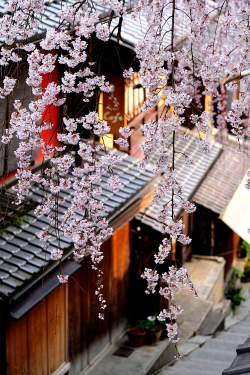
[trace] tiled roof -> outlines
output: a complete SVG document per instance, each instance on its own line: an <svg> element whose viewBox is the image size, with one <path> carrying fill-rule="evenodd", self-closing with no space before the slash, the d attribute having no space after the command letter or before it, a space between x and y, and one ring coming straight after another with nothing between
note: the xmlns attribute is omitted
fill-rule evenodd
<svg viewBox="0 0 250 375"><path fill-rule="evenodd" d="M49 0L44 2L44 10L40 19L41 23L39 28L37 30L36 35L32 38L35 40L39 40L44 34L46 30L49 30L58 26L60 18L60 11L67 5L75 4L77 2L74 0ZM101 6L97 1L93 1L94 6L96 10L99 14L101 18L105 18L109 16L110 10L110 6ZM6 0L0 0L0 17L6 13L6 4L10 1ZM133 0L125 0L125 5L128 10L133 6Z"/></svg>
<svg viewBox="0 0 250 375"><path fill-rule="evenodd" d="M249 367L250 359L250 335L243 344L238 345L236 349L236 356L232 363L231 363L230 367L222 372L222 375L239 375L237 374L247 375L249 374L250 366ZM245 321L244 324L248 324Z"/></svg>
<svg viewBox="0 0 250 375"><path fill-rule="evenodd" d="M49 246L47 250L44 249L42 244L36 235L40 232L48 227L48 220L45 218L36 218L33 212L29 212L23 222L20 229L8 227L6 232L0 236L0 295L11 296L28 284L39 278L50 269L55 267L58 262L50 261L50 252L57 245L56 237L52 235L49 240ZM102 200L106 208L105 216L111 221L119 214L119 212L133 201L148 183L154 181L155 175L148 169L142 172L137 167L138 159L132 157L116 150L112 150L123 158L121 165L113 167L114 171L120 176L122 185L119 191L111 192L105 184L110 176L107 172L102 179L103 194L98 198ZM61 235L60 244L65 255L63 259L68 257L73 249L70 238ZM73 188L64 192L61 192L61 196L65 197L65 202L59 204L59 210L69 207L74 193ZM33 185L30 192L30 198L38 202L42 202L43 193L40 187ZM79 218L82 216L79 212ZM61 218L59 215L59 222Z"/></svg>
<svg viewBox="0 0 250 375"><path fill-rule="evenodd" d="M148 29L148 24L145 16L141 14L139 21L132 18L129 12L123 17L123 22L121 35L124 42L130 46L133 47L140 41L144 39L145 34ZM75 3L75 0L50 0L44 2L44 11L42 16L41 25L37 33L37 39L39 39L44 32L57 26L59 22L59 13L64 6ZM177 21L175 27L175 36L177 43L187 36L191 29L190 21L187 16L185 16L183 12L177 10ZM94 0L93 3L95 8L99 13L101 19L110 15L110 6L103 6L99 5L98 1ZM164 22L162 33L164 35L163 46L169 46L171 42L171 35L168 31L172 25L168 22ZM216 7L216 3L212 0L206 0L206 6L210 12ZM128 10L132 9L133 5L138 2L134 0L126 0L125 5ZM0 0L0 15L5 13L5 5L8 0ZM167 7L165 15L165 19L171 18L172 11L171 7ZM119 18L117 17L112 20L110 30L113 30L118 23ZM117 28L114 32L114 37L116 36Z"/></svg>
<svg viewBox="0 0 250 375"><path fill-rule="evenodd" d="M177 152L175 162L175 166L177 173L177 181L184 187L183 194L188 200L190 200L212 166L219 156L222 150L222 146L218 142L212 141L210 143L211 150L209 154L206 155L197 148L196 141L198 140L197 136L190 132L190 138L188 142L177 140L175 148ZM142 223L150 226L156 230L160 231L160 224L156 221L158 207L151 204L142 212L136 215L136 218L142 222ZM184 164L181 152L191 157L196 161L195 164L189 165ZM166 204L171 198L171 191L168 191L161 203ZM182 208L175 209L175 217L179 217L182 212Z"/></svg>
<svg viewBox="0 0 250 375"><path fill-rule="evenodd" d="M197 191L194 197L195 202L211 210L219 215L226 206L235 192L239 184L250 164L250 158L245 154L237 154L238 144L236 140L229 136L228 140L223 145L223 152L214 165Z"/></svg>

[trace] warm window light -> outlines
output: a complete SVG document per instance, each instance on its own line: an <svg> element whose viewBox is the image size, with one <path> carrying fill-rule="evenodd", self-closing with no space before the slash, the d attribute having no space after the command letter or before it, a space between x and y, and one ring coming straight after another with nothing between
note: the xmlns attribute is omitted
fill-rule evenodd
<svg viewBox="0 0 250 375"><path fill-rule="evenodd" d="M211 115L212 109L212 96L210 95L206 95L205 98L205 111L209 112ZM209 126L213 125L212 124L211 119L209 122Z"/></svg>
<svg viewBox="0 0 250 375"><path fill-rule="evenodd" d="M105 136L100 138L100 143L102 144L104 143L106 147L113 148L114 146L114 135L112 134L106 134Z"/></svg>
<svg viewBox="0 0 250 375"><path fill-rule="evenodd" d="M102 122L103 118L103 92L101 92L99 98L98 112L99 118Z"/></svg>

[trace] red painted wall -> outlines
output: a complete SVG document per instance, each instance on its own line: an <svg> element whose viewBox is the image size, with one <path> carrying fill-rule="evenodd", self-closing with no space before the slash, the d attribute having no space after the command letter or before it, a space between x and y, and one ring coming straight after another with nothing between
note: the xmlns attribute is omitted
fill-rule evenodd
<svg viewBox="0 0 250 375"><path fill-rule="evenodd" d="M47 130L43 131L41 135L43 140L47 143L55 146L58 144L57 137L59 121L59 117L60 111L59 107L52 105L50 106L46 106L45 110L43 114L43 121L51 122L53 125L52 129ZM57 64L54 72L47 74L43 74L42 86L43 90L46 86L46 85L52 82L59 84L60 77L59 76L59 69ZM43 159L42 147L39 152L38 158L35 160L35 164Z"/></svg>
<svg viewBox="0 0 250 375"><path fill-rule="evenodd" d="M47 143L55 146L58 144L57 137L59 121L60 109L56 106L52 105L46 107L43 116L42 120L45 121L51 122L53 125L52 129L43 131L41 135L43 140ZM54 72L47 74L43 74L42 85L43 90L48 83L55 82L53 83L60 84L59 68L57 64ZM6 181L15 176L17 170L15 170L2 177L1 175L1 183ZM42 148L41 148L37 157L34 162L35 163L42 161L43 157Z"/></svg>

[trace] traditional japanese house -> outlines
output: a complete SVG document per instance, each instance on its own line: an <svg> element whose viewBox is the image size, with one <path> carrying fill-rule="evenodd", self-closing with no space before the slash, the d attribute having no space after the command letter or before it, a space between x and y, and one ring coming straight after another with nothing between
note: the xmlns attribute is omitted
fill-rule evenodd
<svg viewBox="0 0 250 375"><path fill-rule="evenodd" d="M161 231L161 226L157 219L157 208L151 204L141 212L136 215L133 221L133 232L134 250L137 255L137 283L137 287L141 292L134 291L134 301L138 306L138 315L142 315L144 310L148 315L153 313L148 310L148 296L144 296L142 292L145 286L138 276L145 267L154 267L154 254L158 251L158 247L164 237ZM190 201L192 201L196 191L205 179L208 172L213 169L214 164L222 152L222 146L217 142L211 139L211 151L208 155L204 155L196 146L197 137L195 133L189 131L190 139L186 142L178 140L176 144L177 157L175 162L177 174L176 178L179 183L183 185L185 197ZM173 247L173 252L177 260L178 265L183 265L186 260L192 257L192 242L188 245L183 245L177 241ZM194 228L194 214L188 214L179 208L174 211L175 218L182 217L183 223L183 233L193 238ZM152 295L152 305L161 308L165 308L163 300L159 300L158 295ZM182 152L196 160L195 164L187 165L182 163ZM168 191L162 200L163 205L171 200L171 191ZM169 260L162 267L164 271L168 266L172 264L173 259L169 257ZM137 295L142 296L139 302ZM202 247L199 252L202 253Z"/></svg>
<svg viewBox="0 0 250 375"><path fill-rule="evenodd" d="M80 262L72 257L72 245L67 237L61 236L61 246L64 251L62 266L64 272L70 276L68 284L59 286L57 275L59 271L58 262L50 261L50 251L56 244L56 239L52 234L48 249L44 247L35 235L49 225L46 219L37 219L31 211L26 216L20 228L8 227L0 237L0 293L2 318L1 323L1 358L2 374L36 373L41 374L77 374L93 362L100 353L123 331L128 318L129 273L131 252L131 218L148 204L156 181L155 177L149 169L141 173L136 166L137 160L119 151L115 152L124 158L119 170L122 184L119 191L112 193L104 187L101 198L106 208L106 215L114 229L112 237L103 244L102 249L105 255L102 266L104 288L103 293L109 307L104 320L98 319L99 302L94 294L97 280L96 273L92 268L88 257ZM41 202L43 193L39 187L34 185L29 196L33 201ZM66 202L60 203L59 209L68 206L73 194L72 190L61 193ZM103 179L108 178L108 172Z"/></svg>
<svg viewBox="0 0 250 375"><path fill-rule="evenodd" d="M226 259L225 277L237 258L237 256L242 238L249 243L249 236L247 230L248 226L246 215L244 220L239 221L240 217L240 207L235 206L230 208L230 202L237 190L250 164L249 156L245 153L241 154L236 153L239 146L237 141L229 134L227 139L223 144L223 151L195 194L193 199L197 205L197 209L194 214L193 237L193 241L192 250L194 254L199 254L215 256L222 256ZM228 220L224 215L224 211L228 211L227 206L231 212L233 211L234 220ZM242 216L248 208L248 201L246 200Z"/></svg>
<svg viewBox="0 0 250 375"><path fill-rule="evenodd" d="M10 227L0 237L0 367L1 375L38 374L48 375L79 374L94 362L98 357L119 335L123 331L129 316L133 317L133 310L137 309L140 314L145 305L138 295L143 295L144 286L140 277L144 267L152 265L154 253L163 237L156 219L155 207L150 204L150 197L157 181L149 165L145 172L140 172L136 166L138 160L134 158L140 156L139 146L143 138L141 125L150 119L158 119L161 113L162 101L146 115L140 111L147 93L141 86L137 71L134 49L136 44L144 37L141 30L147 27L146 20L143 16L139 26L128 13L117 43L117 28L108 43L101 64L101 73L105 75L112 85L112 98L105 94L100 96L99 109L99 116L109 122L116 134L119 126L128 124L135 130L130 140L129 149L125 153L115 150L123 159L122 165L113 169L121 175L122 188L115 193L108 191L104 186L101 198L106 208L106 215L114 229L114 233L102 246L105 256L103 263L103 293L107 301L107 308L104 321L98 319L98 302L94 295L96 275L87 256L80 263L72 255L72 246L69 239L62 235L61 246L64 251L62 266L65 273L69 275L69 283L60 286L57 278L60 268L58 262L50 261L50 252L56 242L52 235L49 248L44 248L35 235L49 225L45 219L37 219L31 211L25 217L20 228ZM176 146L178 150L183 151L183 146L198 161L195 165L182 167L178 156L176 162L179 172L177 176L184 185L186 198L192 200L196 191L222 152L221 146L216 142L211 142L212 153L206 157L197 150L195 145L196 138L192 133L190 141L183 145L179 141ZM37 30L37 40L43 36L45 32L56 25L61 5L55 0L47 3L45 8L42 29ZM16 162L11 156L12 149L4 149L4 162L0 168L1 181L5 181L7 189L15 183ZM194 233L194 215L189 216L180 211L175 212L176 217L183 216L184 234ZM177 244L175 250L178 261L182 264L192 253L192 247ZM43 193L38 186L33 184L29 198L38 203L42 200ZM43 85L51 81L60 82L62 73L58 66L55 73L44 77ZM37 150L32 159L33 169L38 170L42 159L41 150ZM60 116L59 108L53 107L51 121L56 129ZM132 65L135 72L130 79L123 79L123 69ZM69 99L67 103L70 112L77 110L82 103ZM73 192L61 192L66 201L60 205L68 208ZM181 39L186 32L184 22L177 26L177 38ZM96 4L102 18L109 16L106 8ZM112 132L105 140L109 146L113 147L114 134ZM0 5L0 13L4 14L5 1L1 0ZM170 43L170 34L166 33L165 46ZM43 138L56 142L51 139L52 134L47 132ZM113 18L111 25L114 29L118 21ZM154 301L154 310L158 309L159 301ZM54 128L52 139L57 134ZM148 313L144 308L143 315ZM112 56L112 61L106 57ZM119 62L124 60L124 66Z"/></svg>
<svg viewBox="0 0 250 375"><path fill-rule="evenodd" d="M104 320L98 319L99 300L94 295L97 279L88 257L79 262L72 255L73 248L69 239L62 235L60 243L64 253L61 266L70 279L66 285L59 285L57 277L60 271L59 263L50 260L50 252L56 244L56 239L52 234L49 248L44 248L36 235L49 226L46 219L37 219L31 210L27 213L20 227L7 227L0 237L0 301L1 305L0 340L1 344L0 359L0 373L5 375L32 374L62 375L67 373L74 375L78 374L92 364L96 359L119 335L123 331L128 320L128 309L129 283L132 253L131 242L131 218L148 204L157 179L149 168L141 173L136 165L138 160L127 153L113 150L124 159L120 165L113 170L120 175L122 185L119 191L112 193L104 186L101 198L106 208L106 216L114 230L113 236L101 246L105 256L103 262L103 293L109 307ZM102 72L106 75L113 87L112 100L106 95L100 96L99 115L108 121L116 133L120 126L126 125L125 106L129 106L131 119L139 115L145 92L141 89L132 90L134 99L129 99L124 87L129 84L123 78L123 70L119 64L119 58L129 61L133 60L134 53L129 46L121 46L110 41L106 55L116 52L116 57L112 59L114 66L102 63ZM7 191L16 183L15 176L17 164L12 152L17 145L12 144L11 148L3 147L3 161L0 171L2 188ZM51 1L45 9L43 28L37 31L37 39L41 38L47 30L54 26L59 13L60 7L56 1ZM54 129L43 133L43 138L53 144L57 143L56 136L60 118L60 111L58 107L50 106L50 120ZM42 87L51 82L60 83L61 73L58 65L55 72L44 76ZM38 186L33 185L30 194L30 199L37 204L42 201L43 192ZM41 150L37 150L32 159L32 171L40 171L42 160ZM70 97L67 102L70 114L80 109L81 103ZM62 192L62 196L66 200L60 204L63 209L69 207L73 191ZM105 140L107 146L113 146L112 135ZM24 96L22 91L14 94L11 100ZM4 2L0 1L0 12L4 13ZM5 111L6 103L2 101L2 113L9 113ZM106 10L98 6L103 18ZM109 177L107 173L103 180L104 185ZM31 97L23 104L28 106ZM24 73L20 81L25 82Z"/></svg>

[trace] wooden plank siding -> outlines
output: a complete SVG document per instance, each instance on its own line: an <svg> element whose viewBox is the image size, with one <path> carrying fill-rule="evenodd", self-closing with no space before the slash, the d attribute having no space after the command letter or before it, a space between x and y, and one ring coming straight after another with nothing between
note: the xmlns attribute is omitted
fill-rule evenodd
<svg viewBox="0 0 250 375"><path fill-rule="evenodd" d="M61 285L46 297L18 320L8 319L6 330L7 371L7 375L51 375L61 364L67 360L66 351L66 334L67 336L66 327L67 316L66 305L66 295L67 285Z"/></svg>
<svg viewBox="0 0 250 375"><path fill-rule="evenodd" d="M6 332L6 336L7 340L6 341L7 363L8 375L18 375L24 373L28 371L28 354L27 356L28 348L27 325L27 316L25 315L17 321L13 321L9 325L7 322Z"/></svg>
<svg viewBox="0 0 250 375"><path fill-rule="evenodd" d="M112 278L110 283L111 287L111 302L112 306L111 311L111 341L114 341L124 328L126 324L128 316L128 301L129 279L130 251L130 223L128 223L125 225L112 236L111 241L111 268Z"/></svg>
<svg viewBox="0 0 250 375"><path fill-rule="evenodd" d="M119 335L124 329L127 321L130 255L130 223L128 222L116 231L102 246L104 258L100 265L103 275L102 281L104 286L102 290L108 306L104 312L105 320L98 319L99 307L99 302L95 294L97 279L97 272L91 268L91 258L87 257L81 261L81 267L69 279L68 284L61 285L46 297L18 320L8 319L6 333L7 360L8 366L8 375L50 375L64 363L69 360L71 364L69 375L77 375L93 363L103 350L107 348ZM69 351L69 358L66 356ZM137 205L142 204L138 201Z"/></svg>
<svg viewBox="0 0 250 375"><path fill-rule="evenodd" d="M109 317L109 313L106 308L104 312L107 317L103 320L99 319L98 316L99 312L103 312L99 308L100 304L98 299L95 295L95 292L97 284L97 271L93 270L91 266L91 260L89 256L86 260L88 263L87 267L88 283L87 297L88 315L88 349L88 364L92 364L95 359L99 354L102 351L109 346L110 342L109 323L110 325ZM110 261L110 241L106 241L103 246L104 258L100 264L100 268L103 272L102 282L103 286L102 292L110 307L109 294L109 283Z"/></svg>
<svg viewBox="0 0 250 375"><path fill-rule="evenodd" d="M82 368L86 367L88 363L87 352L87 326L84 319L88 320L87 303L87 278L82 276L86 274L86 262L82 262L82 267L71 276L69 280L69 301L68 305L69 325L68 323L69 331L69 358L71 365L70 374L79 374Z"/></svg>
<svg viewBox="0 0 250 375"><path fill-rule="evenodd" d="M46 302L47 301L43 300L31 310L27 313L28 327L28 338L29 346L28 350L29 368L30 371L39 371L41 375L46 375L48 368L48 333L46 328L48 324L47 317L47 311Z"/></svg>
<svg viewBox="0 0 250 375"><path fill-rule="evenodd" d="M102 250L104 253L104 258L100 265L101 270L104 272L103 277L103 294L108 306L104 311L105 317L104 321L98 318L99 308L99 303L95 294L95 290L97 278L96 271L91 268L91 262L90 257L85 258L81 263L82 267L74 273L73 277L69 278L69 360L71 364L69 375L77 375L93 363L100 353L110 345L122 331L125 327L127 315L130 253L130 223L127 223L114 233L113 236L102 245Z"/></svg>
<svg viewBox="0 0 250 375"><path fill-rule="evenodd" d="M49 294L47 298L48 302L47 304L48 330L48 352L49 374L53 373L66 359L66 310L65 312L66 302L65 294L66 290L65 285L61 284L55 291Z"/></svg>

